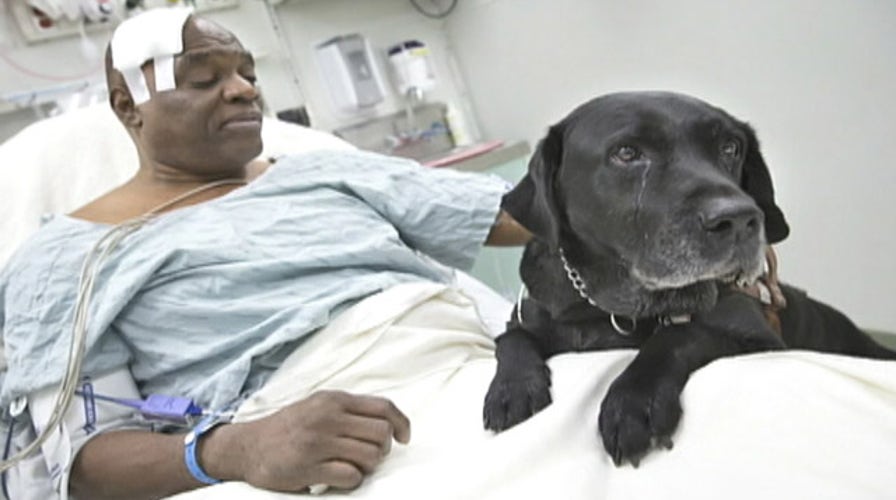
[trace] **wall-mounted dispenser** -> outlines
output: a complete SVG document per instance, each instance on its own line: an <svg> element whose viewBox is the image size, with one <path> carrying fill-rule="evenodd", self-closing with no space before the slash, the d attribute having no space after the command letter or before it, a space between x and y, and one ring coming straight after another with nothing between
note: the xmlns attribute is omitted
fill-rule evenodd
<svg viewBox="0 0 896 500"><path fill-rule="evenodd" d="M428 48L423 42L416 40L407 40L389 48L387 53L395 75L395 82L400 94L406 95L410 92L428 92L435 86L436 80L429 58L430 54Z"/></svg>
<svg viewBox="0 0 896 500"><path fill-rule="evenodd" d="M336 108L345 112L356 112L376 105L384 100L384 88L369 45L365 38L359 34L351 34L332 38L315 46L316 58L324 80Z"/></svg>

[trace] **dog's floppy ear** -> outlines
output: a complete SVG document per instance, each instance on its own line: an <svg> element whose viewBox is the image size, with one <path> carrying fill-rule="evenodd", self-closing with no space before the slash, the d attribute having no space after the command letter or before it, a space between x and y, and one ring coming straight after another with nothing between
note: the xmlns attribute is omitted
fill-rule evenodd
<svg viewBox="0 0 896 500"><path fill-rule="evenodd" d="M755 133L751 127L747 126L748 143L741 181L741 186L755 201L764 213L766 238L769 244L780 242L789 235L789 227L782 212L775 202L774 191L770 174L759 148L759 143Z"/></svg>
<svg viewBox="0 0 896 500"><path fill-rule="evenodd" d="M554 196L554 178L562 158L562 130L558 124L549 129L547 136L540 141L529 163L527 175L510 191L502 198L502 208L537 237L549 244L550 248L555 249L559 246L560 230L559 215Z"/></svg>

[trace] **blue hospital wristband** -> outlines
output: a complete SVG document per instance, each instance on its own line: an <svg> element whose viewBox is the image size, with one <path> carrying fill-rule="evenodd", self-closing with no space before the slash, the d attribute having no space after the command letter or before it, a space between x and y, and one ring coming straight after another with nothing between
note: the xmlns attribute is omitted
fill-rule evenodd
<svg viewBox="0 0 896 500"><path fill-rule="evenodd" d="M197 445L201 437L216 426L222 423L228 422L230 417L215 413L205 417L190 431L184 436L184 458L186 466L190 474L199 482L209 485L221 483L222 481L211 476L206 473L199 463L197 455Z"/></svg>

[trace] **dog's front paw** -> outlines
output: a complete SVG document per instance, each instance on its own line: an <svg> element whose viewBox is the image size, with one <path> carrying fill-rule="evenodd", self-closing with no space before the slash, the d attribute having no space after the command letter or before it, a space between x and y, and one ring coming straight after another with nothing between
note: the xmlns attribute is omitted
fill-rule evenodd
<svg viewBox="0 0 896 500"><path fill-rule="evenodd" d="M671 437L677 426L682 412L679 400L680 390L671 385L655 386L644 386L625 379L623 374L611 386L602 403L599 418L599 431L606 449L618 467L628 461L636 468L644 456L654 447L672 448Z"/></svg>
<svg viewBox="0 0 896 500"><path fill-rule="evenodd" d="M501 432L527 419L547 406L551 403L550 384L551 386L550 371L546 364L542 363L524 370L515 372L499 369L491 383L484 401L483 417L485 429Z"/></svg>

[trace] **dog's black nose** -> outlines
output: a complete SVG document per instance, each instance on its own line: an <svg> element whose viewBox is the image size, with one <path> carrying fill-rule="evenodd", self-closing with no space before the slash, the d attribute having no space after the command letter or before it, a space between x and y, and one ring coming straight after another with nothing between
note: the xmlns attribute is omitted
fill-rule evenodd
<svg viewBox="0 0 896 500"><path fill-rule="evenodd" d="M726 240L731 238L735 241L740 241L758 234L762 224L762 212L755 204L747 200L718 199L706 203L699 213L700 220L703 230L709 235L714 238Z"/></svg>

